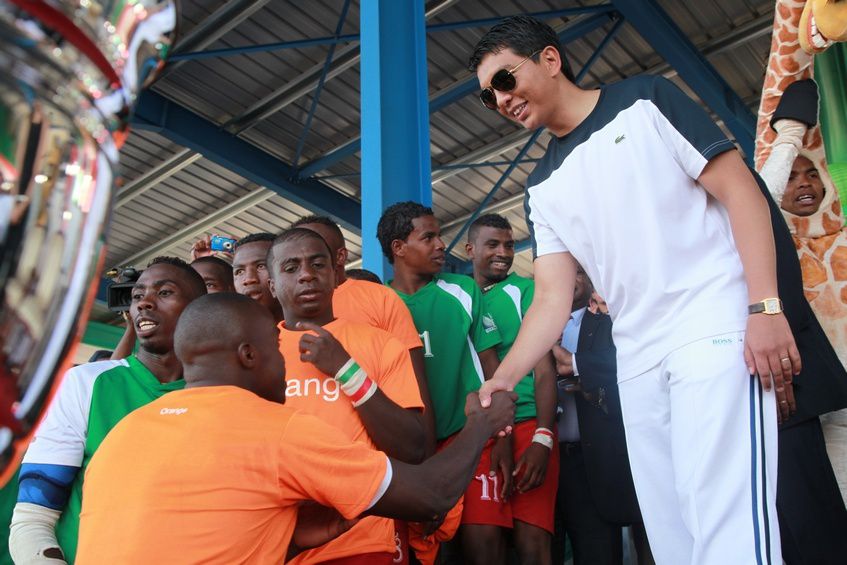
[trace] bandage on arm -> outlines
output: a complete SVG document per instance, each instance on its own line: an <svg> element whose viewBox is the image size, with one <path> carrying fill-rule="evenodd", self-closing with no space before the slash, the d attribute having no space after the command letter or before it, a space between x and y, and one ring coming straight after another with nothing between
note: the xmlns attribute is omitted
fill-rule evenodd
<svg viewBox="0 0 847 565"><path fill-rule="evenodd" d="M784 119L775 123L778 134L773 143L770 154L759 172L774 200L779 206L784 195L792 168L794 162L798 156L807 129L806 125L796 120Z"/></svg>
<svg viewBox="0 0 847 565"><path fill-rule="evenodd" d="M61 515L61 511L52 509L34 503L18 502L15 507L10 525L9 548L11 557L16 565L61 565L66 564L55 534L55 526Z"/></svg>

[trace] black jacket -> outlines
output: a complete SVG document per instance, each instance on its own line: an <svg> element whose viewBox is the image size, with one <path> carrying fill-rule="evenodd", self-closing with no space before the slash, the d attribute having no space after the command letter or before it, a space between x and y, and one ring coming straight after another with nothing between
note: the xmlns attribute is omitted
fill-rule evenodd
<svg viewBox="0 0 847 565"><path fill-rule="evenodd" d="M803 291L802 272L794 243L784 219L778 207L771 197L762 179L755 174L760 188L769 205L776 249L778 291L784 307L784 312L793 333L802 361L802 371L794 380L794 390L798 411L780 427L789 427L826 413L847 407L847 374L807 301Z"/></svg>
<svg viewBox="0 0 847 565"><path fill-rule="evenodd" d="M624 525L642 521L633 483L629 463L617 384L616 353L611 334L612 324L609 316L586 311L581 324L577 347L577 366L583 392L592 398L587 400L584 394L575 392L575 397L582 449L590 491L600 513L606 520Z"/></svg>

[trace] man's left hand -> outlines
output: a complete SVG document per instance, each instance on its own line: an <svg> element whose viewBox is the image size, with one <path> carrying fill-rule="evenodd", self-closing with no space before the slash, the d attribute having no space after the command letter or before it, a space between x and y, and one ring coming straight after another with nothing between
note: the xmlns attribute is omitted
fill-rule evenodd
<svg viewBox="0 0 847 565"><path fill-rule="evenodd" d="M510 436L496 438L492 448L491 457L490 476L498 475L502 478L500 497L503 502L507 501L511 494L514 463L513 456L512 436Z"/></svg>
<svg viewBox="0 0 847 565"><path fill-rule="evenodd" d="M513 476L518 477L522 469L523 473L516 487L517 490L522 493L538 487L543 483L546 473L549 458L551 450L540 443L532 442L524 451L514 469Z"/></svg>
<svg viewBox="0 0 847 565"><path fill-rule="evenodd" d="M351 358L338 340L328 331L319 325L309 322L297 322L297 329L310 331L315 333L303 333L299 342L300 356L301 361L312 363L316 367L322 372L330 377L334 377L340 368Z"/></svg>
<svg viewBox="0 0 847 565"><path fill-rule="evenodd" d="M744 352L745 361L751 374L759 375L763 388L767 391L774 387L778 404L779 421L783 421L796 411L796 404L793 393L793 377L799 373L802 367L799 352L796 346L792 332L784 315L750 314L748 318Z"/></svg>
<svg viewBox="0 0 847 565"><path fill-rule="evenodd" d="M326 507L313 502L306 502L298 509L297 520L291 542L300 550L310 549L324 544L334 539L347 531L358 522L358 518L350 520L345 519L333 508Z"/></svg>

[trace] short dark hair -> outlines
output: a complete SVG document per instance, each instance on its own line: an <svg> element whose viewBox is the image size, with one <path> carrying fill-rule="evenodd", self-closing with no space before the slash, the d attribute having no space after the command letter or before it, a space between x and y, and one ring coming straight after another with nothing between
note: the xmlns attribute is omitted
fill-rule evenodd
<svg viewBox="0 0 847 565"><path fill-rule="evenodd" d="M223 274L228 277L232 279L233 271L231 264L224 260L218 257L214 256L203 256L205 257L200 257L192 261L191 265L199 263L207 263L212 264L223 270Z"/></svg>
<svg viewBox="0 0 847 565"><path fill-rule="evenodd" d="M472 241L476 236L481 227L490 227L498 229L512 230L512 227L509 221L504 217L495 213L482 215L472 222L468 230L468 242Z"/></svg>
<svg viewBox="0 0 847 565"><path fill-rule="evenodd" d="M276 236L273 234L266 232L260 232L256 233L250 234L242 238L236 242L233 248L233 251L237 250L240 246L251 243L258 242L273 242Z"/></svg>
<svg viewBox="0 0 847 565"><path fill-rule="evenodd" d="M346 272L347 278L372 282L382 285L382 281L379 276L375 273L371 271L364 269L347 269Z"/></svg>
<svg viewBox="0 0 847 565"><path fill-rule="evenodd" d="M434 215L432 209L416 202L408 201L391 205L383 213L378 223L377 230L377 237L380 242L382 250L389 263L394 264L394 259L390 244L395 240L406 240L414 228L412 221L417 218L425 216Z"/></svg>
<svg viewBox="0 0 847 565"><path fill-rule="evenodd" d="M326 249L331 259L335 256L327 241L321 235L314 231L306 228L295 227L283 231L275 237L268 251L267 257L266 261L268 265L273 265L274 257L274 249L277 245L291 241L295 241L305 239L313 239L321 242Z"/></svg>
<svg viewBox="0 0 847 565"><path fill-rule="evenodd" d="M179 258L171 256L157 256L147 264L147 268L160 264L165 264L177 267L185 273L190 284L196 292L196 297L207 294L205 282L199 273L193 269L190 265L183 260Z"/></svg>
<svg viewBox="0 0 847 565"><path fill-rule="evenodd" d="M86 363L92 363L100 361L110 360L114 352L110 350L100 349L95 351L90 357Z"/></svg>
<svg viewBox="0 0 847 565"><path fill-rule="evenodd" d="M497 53L505 49L509 49L519 56L527 57L549 46L556 48L559 53L562 63L562 72L568 80L575 83L576 79L569 64L563 47L555 31L548 25L530 16L520 15L506 18L497 23L479 39L469 60L468 68L471 72L475 72L482 59L488 54ZM537 54L532 60L538 61Z"/></svg>
<svg viewBox="0 0 847 565"><path fill-rule="evenodd" d="M327 216L315 215L311 215L298 218L289 228L294 228L309 224L320 224L329 227L337 237L343 247L345 243L345 239L343 233L337 223Z"/></svg>

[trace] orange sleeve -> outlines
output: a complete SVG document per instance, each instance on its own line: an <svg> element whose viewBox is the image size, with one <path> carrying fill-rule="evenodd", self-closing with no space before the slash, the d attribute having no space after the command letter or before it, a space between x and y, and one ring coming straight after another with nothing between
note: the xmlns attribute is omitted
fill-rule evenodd
<svg viewBox="0 0 847 565"><path fill-rule="evenodd" d="M409 350L422 347L422 342L419 335L410 312L405 304L402 300L394 291L385 286L384 298L384 313L387 325L387 331L401 341L405 346Z"/></svg>
<svg viewBox="0 0 847 565"><path fill-rule="evenodd" d="M368 360L367 366L360 362L366 368L368 375L372 378L387 397L403 408L423 408L421 396L408 349L396 338L383 332L374 332L372 353L375 358Z"/></svg>
<svg viewBox="0 0 847 565"><path fill-rule="evenodd" d="M371 507L387 489L391 476L389 458L382 452L373 449L361 442L352 442L346 439L340 431L309 414L298 412L292 415L282 435L278 455L278 476L283 503L294 503L304 500L313 500L325 506L334 508L347 519L352 519Z"/></svg>

